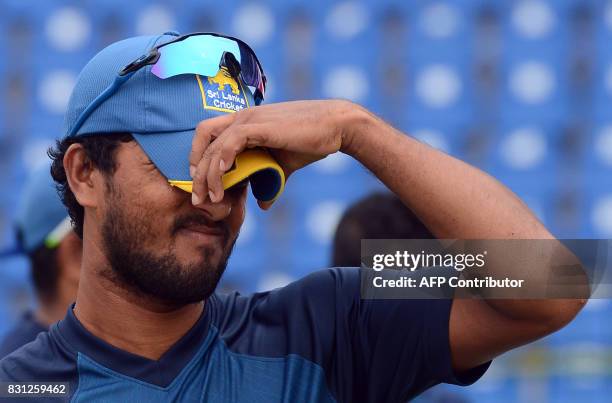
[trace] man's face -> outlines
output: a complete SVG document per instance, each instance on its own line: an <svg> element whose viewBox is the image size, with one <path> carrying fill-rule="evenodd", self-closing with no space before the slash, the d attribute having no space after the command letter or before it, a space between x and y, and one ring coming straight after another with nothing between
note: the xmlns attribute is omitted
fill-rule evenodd
<svg viewBox="0 0 612 403"><path fill-rule="evenodd" d="M222 275L244 218L247 183L237 185L226 192L223 201L213 204L209 202L197 208L191 204L191 194L170 186L144 153L136 142L122 143L116 153L117 170L108 181L103 193L98 215L104 249L111 268L103 274L118 285L164 302L179 305L197 302L207 298L214 290Z"/></svg>

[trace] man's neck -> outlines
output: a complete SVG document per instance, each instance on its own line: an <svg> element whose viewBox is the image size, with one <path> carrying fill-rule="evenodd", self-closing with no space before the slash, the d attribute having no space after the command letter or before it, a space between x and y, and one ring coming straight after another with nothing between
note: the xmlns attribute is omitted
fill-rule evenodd
<svg viewBox="0 0 612 403"><path fill-rule="evenodd" d="M203 302L177 307L172 307L139 297L122 288L118 287L109 280L95 276L91 261L87 261L84 249L84 258L74 314L84 327L93 334L111 345L128 352L154 360L158 360L164 353L192 328L202 314L204 306ZM89 256L95 255L100 250L92 252Z"/></svg>

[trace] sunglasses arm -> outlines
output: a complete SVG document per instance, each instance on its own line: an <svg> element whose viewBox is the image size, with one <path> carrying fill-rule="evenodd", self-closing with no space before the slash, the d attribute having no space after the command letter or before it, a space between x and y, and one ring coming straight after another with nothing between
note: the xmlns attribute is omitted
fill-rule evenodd
<svg viewBox="0 0 612 403"><path fill-rule="evenodd" d="M105 101L109 98L136 72L134 71L128 73L124 75L117 75L114 80L112 84L108 87L91 102L80 115L73 127L69 132L68 137L74 136L78 131L87 118Z"/></svg>

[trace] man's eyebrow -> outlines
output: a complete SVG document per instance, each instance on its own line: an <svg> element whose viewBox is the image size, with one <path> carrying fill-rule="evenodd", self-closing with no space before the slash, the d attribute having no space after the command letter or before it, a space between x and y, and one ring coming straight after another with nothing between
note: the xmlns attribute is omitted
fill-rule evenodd
<svg viewBox="0 0 612 403"><path fill-rule="evenodd" d="M146 170L152 171L157 169L156 165L149 159L147 158L142 161L142 165L148 169Z"/></svg>

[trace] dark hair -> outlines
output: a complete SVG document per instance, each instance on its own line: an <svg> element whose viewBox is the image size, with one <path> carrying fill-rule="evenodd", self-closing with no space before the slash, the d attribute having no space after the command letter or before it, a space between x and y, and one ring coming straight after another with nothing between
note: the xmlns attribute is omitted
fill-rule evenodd
<svg viewBox="0 0 612 403"><path fill-rule="evenodd" d="M333 246L332 267L361 267L361 239L435 239L432 234L412 211L402 203L398 197L391 193L376 193L359 201L348 209L339 222L334 238Z"/></svg>
<svg viewBox="0 0 612 403"><path fill-rule="evenodd" d="M58 248L47 248L44 244L28 255L31 264L30 275L35 289L41 300L51 300L55 298L57 294L57 286L59 274L58 255Z"/></svg>
<svg viewBox="0 0 612 403"><path fill-rule="evenodd" d="M36 292L42 300L51 300L55 298L57 293L57 287L59 272L59 266L57 248L47 248L44 243L34 250L27 253L30 263L30 275ZM23 246L23 233L21 229L16 228L17 242Z"/></svg>
<svg viewBox="0 0 612 403"><path fill-rule="evenodd" d="M121 142L128 142L133 141L132 135L128 133L105 133L103 134L94 134L81 137L73 137L57 140L55 146L48 150L48 155L52 159L51 174L55 182L60 197L67 210L72 222L73 229L81 239L83 235L83 231L84 209L78 202L69 186L63 163L64 156L70 145L77 143L82 144L89 162L104 174L108 176L112 175L116 168L115 156L117 148Z"/></svg>

